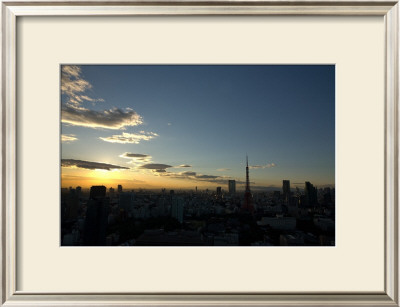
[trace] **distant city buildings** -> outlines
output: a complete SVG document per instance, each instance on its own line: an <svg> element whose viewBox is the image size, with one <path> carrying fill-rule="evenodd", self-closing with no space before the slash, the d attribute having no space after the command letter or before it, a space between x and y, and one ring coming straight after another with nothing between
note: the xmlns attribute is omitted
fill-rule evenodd
<svg viewBox="0 0 400 307"><path fill-rule="evenodd" d="M134 205L134 193L132 192L123 192L119 194L119 205L120 209L121 209L129 215L133 213Z"/></svg>
<svg viewBox="0 0 400 307"><path fill-rule="evenodd" d="M171 216L177 220L181 223L183 223L184 211L184 203L182 198L180 197L174 197L172 201Z"/></svg>
<svg viewBox="0 0 400 307"><path fill-rule="evenodd" d="M296 246L328 246L335 245L335 188L326 187L317 189L311 182L306 181L303 189L295 183L296 188L291 189L290 180L282 180L282 189L259 190L251 191L248 159L246 157L246 179L244 193L236 193L236 180L227 180L227 191L220 186L215 187L214 193L208 190L170 190L163 188L156 190L147 190L139 189L135 192L124 192L120 184L116 190L102 185L92 186L90 190L79 187L61 188L61 246L96 246L119 245L156 246L277 246L281 245Z"/></svg>
<svg viewBox="0 0 400 307"><path fill-rule="evenodd" d="M260 221L257 222L258 225L263 226L268 226L272 228L272 229L281 230L294 230L296 227L296 218L294 217L274 216L276 217L262 217Z"/></svg>

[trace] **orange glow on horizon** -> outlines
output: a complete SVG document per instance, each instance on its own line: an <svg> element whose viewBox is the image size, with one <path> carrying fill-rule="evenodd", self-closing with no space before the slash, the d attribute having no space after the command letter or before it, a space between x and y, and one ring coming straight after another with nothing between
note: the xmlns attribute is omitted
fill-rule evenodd
<svg viewBox="0 0 400 307"><path fill-rule="evenodd" d="M133 170L91 170L75 168L62 168L61 175L61 187L66 188L79 186L88 190L91 186L98 185L103 185L108 188L112 187L116 189L118 185L122 185L124 189L160 189L164 188L169 189L175 189L194 190L196 187L201 190L209 189L212 190L219 186L228 191L228 184L218 183L207 181L173 178L165 176L161 176L147 170L143 171ZM270 180L266 182L261 182L257 180L255 183L250 185L250 188L255 187L251 190L258 190L255 186L263 186L266 188L273 188L280 191L282 187L282 181L278 180ZM312 182L314 186L321 187L329 186L334 187L334 184L320 184ZM301 189L305 186L296 184L292 181L291 189L298 187ZM244 190L244 184L237 183L237 190Z"/></svg>
<svg viewBox="0 0 400 307"><path fill-rule="evenodd" d="M116 188L120 184L127 189L136 189L140 188L149 189L159 189L163 188L170 189L195 189L196 185L200 189L212 189L218 186L225 186L218 183L191 180L179 179L161 176L156 175L150 171L143 171L145 172L126 170L117 170L113 171L101 170L90 170L74 168L62 168L61 177L61 187L64 188L80 186L81 187L87 189L94 185L103 185L109 188L111 187Z"/></svg>

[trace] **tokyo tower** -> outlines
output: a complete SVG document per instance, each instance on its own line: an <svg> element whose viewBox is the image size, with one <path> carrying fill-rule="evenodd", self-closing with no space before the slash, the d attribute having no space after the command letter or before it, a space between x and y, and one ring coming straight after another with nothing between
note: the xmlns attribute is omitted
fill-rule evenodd
<svg viewBox="0 0 400 307"><path fill-rule="evenodd" d="M242 211L246 211L252 213L254 212L253 200L252 195L250 189L249 173L248 158L246 154L246 185L244 198L244 202L242 206Z"/></svg>

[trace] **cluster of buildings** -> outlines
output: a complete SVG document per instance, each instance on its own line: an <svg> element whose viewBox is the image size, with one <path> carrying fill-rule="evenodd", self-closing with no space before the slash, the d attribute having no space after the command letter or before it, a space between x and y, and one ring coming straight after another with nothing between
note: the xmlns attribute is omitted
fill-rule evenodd
<svg viewBox="0 0 400 307"><path fill-rule="evenodd" d="M172 189L168 192L162 188L161 192L147 191L124 191L120 184L116 190L112 187L107 190L105 186L92 186L86 194L81 187L62 189L61 194L61 246L105 246L109 245L170 246L239 246L314 245L335 245L335 190L330 188L318 189L309 182L305 182L303 190L290 188L290 180L283 180L281 190L254 193L250 191L249 168L247 161L245 191L240 193L236 191L236 180L228 180L227 193L220 186L214 191L188 191L176 192Z"/></svg>
<svg viewBox="0 0 400 307"><path fill-rule="evenodd" d="M307 181L304 186L304 190L290 188L290 180L284 180L280 191L250 193L250 197L243 193L236 192L236 181L229 180L226 193L220 186L213 191L187 191L177 192L173 190L157 192L147 191L124 191L120 185L117 190L103 186L92 186L90 191L82 191L81 187L63 189L61 195L62 245L104 246L108 245L197 246L229 246L252 245L258 246L279 245L334 245L335 221L334 188L318 189Z"/></svg>

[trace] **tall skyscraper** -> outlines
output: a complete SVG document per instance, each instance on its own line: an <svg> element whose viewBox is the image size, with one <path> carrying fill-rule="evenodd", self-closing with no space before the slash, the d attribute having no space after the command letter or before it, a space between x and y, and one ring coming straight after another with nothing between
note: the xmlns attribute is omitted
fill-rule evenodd
<svg viewBox="0 0 400 307"><path fill-rule="evenodd" d="M229 194L235 194L236 192L236 181L234 180L229 180L228 182Z"/></svg>
<svg viewBox="0 0 400 307"><path fill-rule="evenodd" d="M317 189L309 182L305 182L305 191L304 189L305 195L305 202L306 206L313 206L317 205L318 200L317 199Z"/></svg>
<svg viewBox="0 0 400 307"><path fill-rule="evenodd" d="M222 193L222 188L221 187L217 187L216 191L217 195L221 195Z"/></svg>
<svg viewBox="0 0 400 307"><path fill-rule="evenodd" d="M104 186L92 186L90 190L90 199L101 199L105 197L106 195L106 187Z"/></svg>
<svg viewBox="0 0 400 307"><path fill-rule="evenodd" d="M249 171L248 162L248 158L246 155L246 185L244 198L244 202L242 207L242 211L246 211L252 213L254 212L253 200L252 195L250 190Z"/></svg>
<svg viewBox="0 0 400 307"><path fill-rule="evenodd" d="M109 189L109 197L112 198L114 197L115 189L111 187Z"/></svg>
<svg viewBox="0 0 400 307"><path fill-rule="evenodd" d="M122 185L118 185L117 189L118 193L122 193L123 189L122 191Z"/></svg>
<svg viewBox="0 0 400 307"><path fill-rule="evenodd" d="M77 196L80 197L81 195L82 188L79 186L77 186L76 189Z"/></svg>
<svg viewBox="0 0 400 307"><path fill-rule="evenodd" d="M65 213L66 213L65 217L69 219L76 219L78 216L78 214L80 206L79 195L80 193L78 189L69 189L69 194L66 198L66 209Z"/></svg>
<svg viewBox="0 0 400 307"><path fill-rule="evenodd" d="M89 246L102 246L106 245L106 239L107 225L109 209L109 198L106 198L106 186L92 186L90 190L90 197L87 204L87 208L84 227L83 240L84 245Z"/></svg>
<svg viewBox="0 0 400 307"><path fill-rule="evenodd" d="M283 180L283 184L282 188L283 192L283 199L286 205L287 203L288 205L290 198L290 193L291 195L290 188L290 180Z"/></svg>

